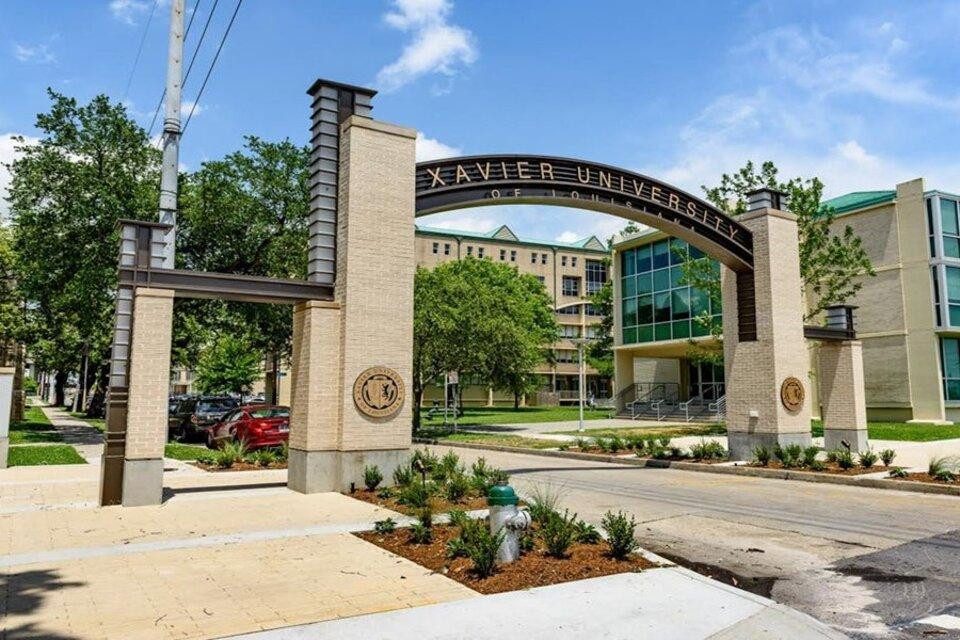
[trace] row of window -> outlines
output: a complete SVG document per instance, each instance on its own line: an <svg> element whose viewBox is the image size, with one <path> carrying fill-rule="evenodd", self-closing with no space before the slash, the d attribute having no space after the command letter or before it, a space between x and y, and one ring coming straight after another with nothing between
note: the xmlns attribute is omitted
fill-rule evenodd
<svg viewBox="0 0 960 640"><path fill-rule="evenodd" d="M943 337L940 341L941 356L944 391L945 399L949 401L960 401L960 339Z"/></svg>
<svg viewBox="0 0 960 640"><path fill-rule="evenodd" d="M548 262L548 253L532 252L530 253L531 264L539 263L545 266ZM593 271L601 270L603 274L603 278L601 282L606 280L606 267L601 261L587 260L587 268L589 273L592 264ZM440 254L441 250L441 242L432 242L432 254ZM451 243L442 243L442 255L450 255L451 251ZM507 249L499 249L499 257L501 261L506 261L507 257ZM509 250L509 258L511 262L516 262L517 256L517 250ZM579 259L575 256L569 256L569 266L576 267ZM467 245L466 250L468 256L474 255L474 247L471 245ZM564 267L568 266L568 256L564 255L561 258L561 265ZM477 247L477 256L481 258L484 257L484 247Z"/></svg>

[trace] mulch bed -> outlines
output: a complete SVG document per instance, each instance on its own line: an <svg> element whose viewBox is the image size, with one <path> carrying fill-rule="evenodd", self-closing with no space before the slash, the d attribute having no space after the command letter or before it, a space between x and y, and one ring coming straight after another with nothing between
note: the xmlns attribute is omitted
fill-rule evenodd
<svg viewBox="0 0 960 640"><path fill-rule="evenodd" d="M281 462L274 462L267 466L246 462L234 463L232 466L224 468L214 464L209 464L197 461L186 461L208 472L257 471L279 469L287 469L287 464L285 461Z"/></svg>
<svg viewBox="0 0 960 640"><path fill-rule="evenodd" d="M570 547L567 558L560 559L547 556L537 540L537 548L523 555L514 563L498 566L498 570L490 577L480 578L472 570L472 562L465 558L448 559L446 552L446 542L458 534L457 527L434 525L431 544L415 544L410 541L409 529L399 529L389 534L366 532L353 534L371 543L457 581L482 594L500 593L627 572L636 572L659 566L634 553L623 561L613 559L607 555L608 546L604 543L593 545L575 544Z"/></svg>
<svg viewBox="0 0 960 640"><path fill-rule="evenodd" d="M460 509L466 511L478 510L487 508L487 500L485 496L469 495L459 502L451 502L440 496L435 496L430 503L434 512L440 513L449 511L453 509ZM378 495L378 491L368 491L364 489L360 489L349 494L351 497L409 515L416 515L419 510L398 502L396 497L383 499ZM397 494L399 490L395 489L393 493Z"/></svg>
<svg viewBox="0 0 960 640"><path fill-rule="evenodd" d="M842 469L835 463L825 462L826 469L818 471L805 467L785 467L779 462L771 461L765 468L757 463L751 463L743 466L758 468L780 469L824 474L853 476L883 472L887 472L896 467L888 467L881 465L875 465L869 468L865 468L857 466L847 469Z"/></svg>
<svg viewBox="0 0 960 640"><path fill-rule="evenodd" d="M944 485L957 485L959 481L949 482L938 480L925 472L912 472L903 478L892 477L891 480L898 480L919 482Z"/></svg>

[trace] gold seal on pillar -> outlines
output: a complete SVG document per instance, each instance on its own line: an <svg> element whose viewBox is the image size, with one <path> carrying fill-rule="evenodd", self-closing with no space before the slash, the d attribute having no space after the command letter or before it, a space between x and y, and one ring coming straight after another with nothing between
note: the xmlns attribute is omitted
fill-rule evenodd
<svg viewBox="0 0 960 640"><path fill-rule="evenodd" d="M784 407L789 411L797 411L802 408L805 396L805 391L802 383L798 378L790 376L786 378L781 385L780 392L781 401Z"/></svg>
<svg viewBox="0 0 960 640"><path fill-rule="evenodd" d="M353 391L354 402L358 409L367 416L378 418L385 418L393 415L402 407L404 400L404 384L399 374L390 368L379 366L366 369L358 376L354 384Z"/></svg>

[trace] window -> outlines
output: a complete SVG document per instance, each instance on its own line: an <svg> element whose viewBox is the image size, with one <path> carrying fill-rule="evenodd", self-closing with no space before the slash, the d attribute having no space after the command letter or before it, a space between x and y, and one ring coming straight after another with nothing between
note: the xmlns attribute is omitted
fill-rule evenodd
<svg viewBox="0 0 960 640"><path fill-rule="evenodd" d="M956 327L960 327L960 267L953 267L945 266L946 276L946 297L948 305L947 316L949 325Z"/></svg>
<svg viewBox="0 0 960 640"><path fill-rule="evenodd" d="M586 337L591 338L597 338L600 334L600 325L596 324L592 325L588 325L586 328Z"/></svg>
<svg viewBox="0 0 960 640"><path fill-rule="evenodd" d="M556 352L556 361L559 363L577 363L577 351L569 349L557 349Z"/></svg>
<svg viewBox="0 0 960 640"><path fill-rule="evenodd" d="M468 256L472 256L473 254L473 246L469 245L468 245L466 250Z"/></svg>
<svg viewBox="0 0 960 640"><path fill-rule="evenodd" d="M478 247L477 252L478 258L483 258L484 256L485 251L484 247Z"/></svg>
<svg viewBox="0 0 960 640"><path fill-rule="evenodd" d="M622 339L625 344L664 340L674 340L709 335L709 328L695 319L706 313L713 316L714 321L720 320L720 305L713 306L707 294L684 284L682 265L685 260L702 258L703 254L680 240L673 238L626 250L620 254L621 279L620 286L622 329ZM591 276L592 261L587 261L588 290L600 276ZM713 262L715 270L719 274L719 263Z"/></svg>
<svg viewBox="0 0 960 640"><path fill-rule="evenodd" d="M451 246L449 243L445 243L444 246L444 255L450 255L450 252Z"/></svg>
<svg viewBox="0 0 960 640"><path fill-rule="evenodd" d="M586 294L591 295L600 290L607 279L607 268L603 261L597 260L591 260L587 259L585 263L586 287Z"/></svg>
<svg viewBox="0 0 960 640"><path fill-rule="evenodd" d="M597 317L602 315L596 307L592 304L588 304L584 305L584 311L587 316Z"/></svg>
<svg viewBox="0 0 960 640"><path fill-rule="evenodd" d="M937 326L943 326L939 288L939 284L937 276L937 267L932 265L931 270L933 288L936 323Z"/></svg>
<svg viewBox="0 0 960 640"><path fill-rule="evenodd" d="M567 265L567 256L562 256L561 259L561 266L566 267Z"/></svg>
<svg viewBox="0 0 960 640"><path fill-rule="evenodd" d="M575 256L571 257L571 265L572 267L576 267L577 265L577 258L578 257Z"/></svg>
<svg viewBox="0 0 960 640"><path fill-rule="evenodd" d="M930 252L930 256L934 258L937 257L935 231L933 219L933 198L926 198L926 204L927 222Z"/></svg>
<svg viewBox="0 0 960 640"><path fill-rule="evenodd" d="M557 309L556 313L563 315L579 315L578 305L572 305L570 306L564 307Z"/></svg>
<svg viewBox="0 0 960 640"><path fill-rule="evenodd" d="M541 284L545 284L545 277L543 276L536 276L538 280Z"/></svg>
<svg viewBox="0 0 960 640"><path fill-rule="evenodd" d="M567 296L580 296L580 278L572 276L563 276L562 285L562 295Z"/></svg>
<svg viewBox="0 0 960 640"><path fill-rule="evenodd" d="M580 327L577 325L561 325L561 336L567 338L576 338L580 337Z"/></svg>
<svg viewBox="0 0 960 640"><path fill-rule="evenodd" d="M438 254L439 252L439 243L437 242L433 242L432 245L432 253L434 254Z"/></svg>
<svg viewBox="0 0 960 640"><path fill-rule="evenodd" d="M531 264L537 264L537 258L538 254L536 252L532 252L534 253L531 253Z"/></svg>
<svg viewBox="0 0 960 640"><path fill-rule="evenodd" d="M541 256L541 264L546 265L547 263L547 255L546 253L542 253Z"/></svg>
<svg viewBox="0 0 960 640"><path fill-rule="evenodd" d="M949 258L960 258L960 225L958 225L958 202L941 197L939 200L940 206L941 227L944 257Z"/></svg>
<svg viewBox="0 0 960 640"><path fill-rule="evenodd" d="M511 250L510 253L510 261L512 262L516 262L517 253L515 250Z"/></svg>
<svg viewBox="0 0 960 640"><path fill-rule="evenodd" d="M505 261L506 257L506 250L504 249L500 249L499 255L501 261Z"/></svg>
<svg viewBox="0 0 960 640"><path fill-rule="evenodd" d="M944 337L940 339L941 358L942 368L942 375L945 399L949 401L956 401L960 400L960 339Z"/></svg>

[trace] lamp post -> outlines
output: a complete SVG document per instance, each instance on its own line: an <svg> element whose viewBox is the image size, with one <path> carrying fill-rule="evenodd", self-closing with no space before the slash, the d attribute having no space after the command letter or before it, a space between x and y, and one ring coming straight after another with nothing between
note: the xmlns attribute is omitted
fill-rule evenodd
<svg viewBox="0 0 960 640"><path fill-rule="evenodd" d="M570 341L578 347L578 374L579 380L578 384L579 392L579 419L578 432L584 432L584 411L585 389L585 378L584 355L585 346L589 343L590 339L582 336L578 338L571 338Z"/></svg>

